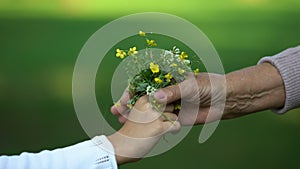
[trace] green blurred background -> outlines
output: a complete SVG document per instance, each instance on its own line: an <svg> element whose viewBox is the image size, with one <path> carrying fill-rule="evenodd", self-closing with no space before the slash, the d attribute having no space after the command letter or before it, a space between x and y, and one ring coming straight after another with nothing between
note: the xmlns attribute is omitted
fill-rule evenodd
<svg viewBox="0 0 300 169"><path fill-rule="evenodd" d="M154 0L150 1L138 0L89 0L83 1L73 0L0 0L0 113L0 154L18 154L24 151L37 152L43 149L52 149L69 145L88 139L77 119L72 102L72 72L77 57L82 47L86 41L94 32L107 23L122 16L139 12L163 12L173 14L188 20L200 28L210 39L215 46L221 58L226 72L232 71L256 64L260 57L275 54L289 47L299 45L300 31L300 0L225 0L221 1L181 0L174 1L168 0ZM267 111L232 120L222 121L213 135L206 143L200 145L197 141L202 126L196 126L181 143L171 150L161 155L145 159L139 162L122 166L119 168L206 168L210 169L229 168L299 168L300 138L300 110L294 110L280 116ZM104 95L108 98L98 103L108 109L112 103L108 92ZM98 82L99 86L108 84L111 77L107 77ZM107 116L112 123L117 124L117 120L107 112Z"/></svg>

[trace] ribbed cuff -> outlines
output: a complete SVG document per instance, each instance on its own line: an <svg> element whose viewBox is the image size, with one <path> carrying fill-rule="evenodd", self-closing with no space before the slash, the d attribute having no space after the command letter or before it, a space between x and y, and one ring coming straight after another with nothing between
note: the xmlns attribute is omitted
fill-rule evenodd
<svg viewBox="0 0 300 169"><path fill-rule="evenodd" d="M97 136L92 139L93 143L99 148L99 154L100 154L103 156L97 160L96 164L98 164L98 167L96 168L103 169L101 168L110 169L116 169L118 168L115 155L114 148L113 146L107 138L106 136L102 135L101 136Z"/></svg>
<svg viewBox="0 0 300 169"><path fill-rule="evenodd" d="M274 65L278 70L279 71L284 83L286 97L285 100L285 105L281 109L277 109L273 110L275 113L282 114L288 111L297 107L300 107L300 46L296 46L298 47L288 49L278 54L271 57L265 57L261 59L258 63L259 64L266 62L268 62Z"/></svg>

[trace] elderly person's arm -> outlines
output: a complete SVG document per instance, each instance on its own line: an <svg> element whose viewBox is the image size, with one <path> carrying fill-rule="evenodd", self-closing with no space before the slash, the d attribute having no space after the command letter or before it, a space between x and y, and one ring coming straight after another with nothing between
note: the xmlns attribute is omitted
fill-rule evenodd
<svg viewBox="0 0 300 169"><path fill-rule="evenodd" d="M197 85L192 85L191 81L194 78L189 78L185 81L177 85L167 87L158 91L154 96L158 101L163 102L171 103L178 100L186 101L190 101L195 104L199 104L199 110L196 119L190 119L188 108L180 112L179 117L180 122L185 125L201 124L207 121L212 121L220 119L229 119L238 117L264 110L270 109L279 114L283 113L300 106L300 46L283 51L272 57L265 57L260 60L258 65L246 68L229 73L225 75L221 75L208 73L201 73L196 77ZM124 109L118 109L113 106L112 111L115 115L124 114ZM119 118L121 122L125 121L124 116ZM211 112L210 119L207 119L209 110ZM126 99L124 96L121 100ZM225 108L221 106L225 104Z"/></svg>

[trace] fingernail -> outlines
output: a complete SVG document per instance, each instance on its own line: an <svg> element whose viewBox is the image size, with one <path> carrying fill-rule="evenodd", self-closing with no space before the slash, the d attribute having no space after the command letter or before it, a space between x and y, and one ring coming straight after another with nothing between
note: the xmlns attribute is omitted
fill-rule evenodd
<svg viewBox="0 0 300 169"><path fill-rule="evenodd" d="M155 93L154 94L154 98L157 99L162 100L166 99L166 93L161 90L160 90Z"/></svg>

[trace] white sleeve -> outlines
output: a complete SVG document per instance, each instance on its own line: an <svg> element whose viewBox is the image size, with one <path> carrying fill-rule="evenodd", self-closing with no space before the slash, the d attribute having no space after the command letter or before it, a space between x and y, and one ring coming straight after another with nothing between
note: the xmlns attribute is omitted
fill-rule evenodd
<svg viewBox="0 0 300 169"><path fill-rule="evenodd" d="M25 152L19 155L11 156L0 156L0 169L84 169L117 169L117 165L114 153L113 147L109 141L105 136L96 136L91 140L85 141L68 147L57 149L51 151L47 150L42 151L39 153L27 153Z"/></svg>

